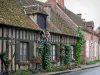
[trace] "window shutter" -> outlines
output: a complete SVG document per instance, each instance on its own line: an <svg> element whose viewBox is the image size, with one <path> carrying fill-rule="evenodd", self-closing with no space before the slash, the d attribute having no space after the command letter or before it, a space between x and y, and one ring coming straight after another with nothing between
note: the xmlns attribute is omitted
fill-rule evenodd
<svg viewBox="0 0 100 75"><path fill-rule="evenodd" d="M15 52L16 60L16 64L20 64L20 41L16 41L16 47L15 45L16 49L16 54Z"/></svg>
<svg viewBox="0 0 100 75"><path fill-rule="evenodd" d="M31 61L33 61L33 56L34 44L33 42L29 42L29 61L33 62Z"/></svg>
<svg viewBox="0 0 100 75"><path fill-rule="evenodd" d="M59 61L60 61L60 44L56 44L56 60Z"/></svg>

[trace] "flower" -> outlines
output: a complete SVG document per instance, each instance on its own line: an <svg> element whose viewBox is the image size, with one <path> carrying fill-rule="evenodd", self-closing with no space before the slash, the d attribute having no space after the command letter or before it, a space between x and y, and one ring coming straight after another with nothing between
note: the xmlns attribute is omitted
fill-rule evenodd
<svg viewBox="0 0 100 75"><path fill-rule="evenodd" d="M42 63L42 60L44 59L40 58L41 59L35 58L34 61L36 63Z"/></svg>
<svg viewBox="0 0 100 75"><path fill-rule="evenodd" d="M56 63L57 62L55 58L54 60L53 58L52 63Z"/></svg>
<svg viewBox="0 0 100 75"><path fill-rule="evenodd" d="M25 60L24 65L26 65L30 64L30 61L26 61Z"/></svg>
<svg viewBox="0 0 100 75"><path fill-rule="evenodd" d="M65 49L64 46L61 46L61 49Z"/></svg>
<svg viewBox="0 0 100 75"><path fill-rule="evenodd" d="M6 59L9 59L11 57L7 56Z"/></svg>

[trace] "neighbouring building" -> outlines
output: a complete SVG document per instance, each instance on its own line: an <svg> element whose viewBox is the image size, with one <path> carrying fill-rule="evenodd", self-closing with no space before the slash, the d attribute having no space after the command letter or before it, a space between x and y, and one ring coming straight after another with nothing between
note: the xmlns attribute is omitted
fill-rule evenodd
<svg viewBox="0 0 100 75"><path fill-rule="evenodd" d="M99 38L97 34L94 30L94 26L95 26L93 21L85 21L85 19L82 19L82 14L75 14L71 11L65 7L63 8L64 7L59 7L64 11L62 12L66 12L65 13L77 26L81 26L83 30L84 37L85 41L85 43L83 47L82 58L82 64L84 60L84 64L86 62L97 60L99 55L98 54L98 50L99 52L98 47Z"/></svg>
<svg viewBox="0 0 100 75"><path fill-rule="evenodd" d="M40 33L41 29L46 29L50 32L50 36L47 40L51 45L51 61L56 58L58 67L60 64L60 43L62 42L68 44L70 44L72 47L72 58L75 59L74 55L75 51L74 47L78 38L76 35L77 26L66 14L61 8L62 7L64 7L64 0L58 0L56 3L56 0L48 0L48 2L47 3L43 3L38 1L30 0L0 0L0 52L8 51L8 53L10 59L15 52L15 56L13 59L11 64L10 65L9 70L16 70L21 69L23 68L23 64L25 61L29 61L31 62L28 67L36 67L36 65L33 60L33 56L36 56L37 54L37 45L38 41L41 41L41 37L42 35ZM0 60L0 71L4 71L4 66L2 62ZM60 3L61 5L61 6L59 5Z"/></svg>

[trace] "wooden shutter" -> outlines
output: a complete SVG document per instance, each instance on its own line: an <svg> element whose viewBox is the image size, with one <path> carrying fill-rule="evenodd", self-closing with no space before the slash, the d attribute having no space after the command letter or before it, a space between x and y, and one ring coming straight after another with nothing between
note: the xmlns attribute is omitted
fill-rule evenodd
<svg viewBox="0 0 100 75"><path fill-rule="evenodd" d="M15 52L16 60L16 64L20 64L20 41L16 41L16 47L15 45L16 52L15 50L16 54Z"/></svg>
<svg viewBox="0 0 100 75"><path fill-rule="evenodd" d="M33 56L34 44L33 42L29 42L29 61L33 62L31 61L33 61Z"/></svg>
<svg viewBox="0 0 100 75"><path fill-rule="evenodd" d="M56 60L59 61L60 61L60 44L56 44Z"/></svg>

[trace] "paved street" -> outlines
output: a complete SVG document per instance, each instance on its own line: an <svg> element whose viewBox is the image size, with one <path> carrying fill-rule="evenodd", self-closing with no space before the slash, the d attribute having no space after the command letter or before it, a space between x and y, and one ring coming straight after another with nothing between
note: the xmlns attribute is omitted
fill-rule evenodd
<svg viewBox="0 0 100 75"><path fill-rule="evenodd" d="M87 70L83 70L75 72L74 72L63 74L60 75L100 75L100 67L96 67L96 68L89 69Z"/></svg>

